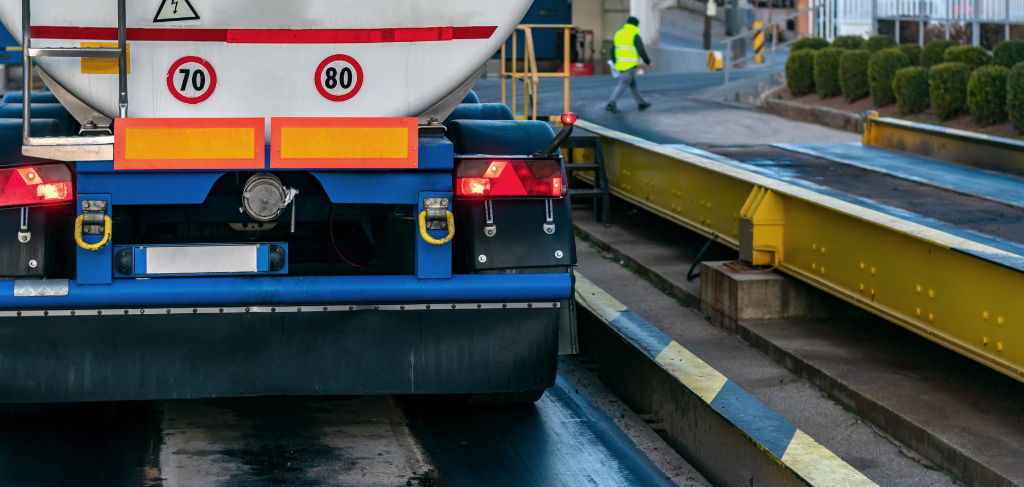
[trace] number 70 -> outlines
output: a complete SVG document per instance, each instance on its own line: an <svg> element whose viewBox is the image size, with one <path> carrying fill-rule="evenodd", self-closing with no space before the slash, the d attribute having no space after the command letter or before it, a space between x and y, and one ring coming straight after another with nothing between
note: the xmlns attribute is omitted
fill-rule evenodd
<svg viewBox="0 0 1024 487"><path fill-rule="evenodd" d="M193 89L197 92L201 91L205 88L206 80L206 73L201 69L197 69L193 72L191 69L183 68L178 71L184 75L181 84L179 91L183 92L187 89L189 80L191 73L191 81Z"/></svg>

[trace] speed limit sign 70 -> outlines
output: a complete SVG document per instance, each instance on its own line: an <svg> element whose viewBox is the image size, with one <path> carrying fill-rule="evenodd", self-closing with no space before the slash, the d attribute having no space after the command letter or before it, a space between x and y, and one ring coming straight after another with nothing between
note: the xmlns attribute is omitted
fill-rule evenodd
<svg viewBox="0 0 1024 487"><path fill-rule="evenodd" d="M177 100L189 104L197 104L206 100L214 93L217 83L217 75L211 64L206 60L196 56L187 56L177 60L171 66L167 74L167 86L170 92Z"/></svg>
<svg viewBox="0 0 1024 487"><path fill-rule="evenodd" d="M338 102L349 100L357 94L363 84L363 73L360 65L356 60L349 56L341 54L337 54L324 59L316 69L314 82L319 93L328 100Z"/></svg>

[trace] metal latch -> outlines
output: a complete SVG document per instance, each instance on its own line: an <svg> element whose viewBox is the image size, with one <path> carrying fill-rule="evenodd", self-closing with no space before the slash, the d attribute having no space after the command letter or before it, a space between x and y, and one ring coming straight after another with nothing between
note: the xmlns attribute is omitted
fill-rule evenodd
<svg viewBox="0 0 1024 487"><path fill-rule="evenodd" d="M485 219L486 221L484 228L484 232L485 236L489 237L493 237L496 233L496 227L493 220L493 212L492 201L486 199L484 202Z"/></svg>
<svg viewBox="0 0 1024 487"><path fill-rule="evenodd" d="M449 198L425 198L423 201L424 212L426 213L425 218L426 228L429 230L448 230L447 219L447 209L449 202Z"/></svg>
<svg viewBox="0 0 1024 487"><path fill-rule="evenodd" d="M103 200L86 200L82 202L83 227L82 234L87 235L105 235L105 224L104 217L106 216L107 202Z"/></svg>
<svg viewBox="0 0 1024 487"><path fill-rule="evenodd" d="M551 234L555 233L555 225L553 221L553 200L549 199L545 199L545 215L546 219L543 225L543 231L547 234Z"/></svg>
<svg viewBox="0 0 1024 487"><path fill-rule="evenodd" d="M22 243L26 243L30 241L31 237L31 233L28 226L28 217L29 207L21 207L20 224L20 230L18 233L18 240Z"/></svg>

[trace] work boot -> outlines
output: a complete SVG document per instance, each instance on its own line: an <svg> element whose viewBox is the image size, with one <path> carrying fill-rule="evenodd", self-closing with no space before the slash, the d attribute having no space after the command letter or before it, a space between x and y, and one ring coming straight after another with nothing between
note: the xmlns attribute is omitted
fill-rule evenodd
<svg viewBox="0 0 1024 487"><path fill-rule="evenodd" d="M639 111L643 111L650 107L651 107L651 103L647 102L644 102L638 105Z"/></svg>
<svg viewBox="0 0 1024 487"><path fill-rule="evenodd" d="M620 113L620 111L617 107L615 103L608 103L605 108L605 110L609 111L616 114Z"/></svg>

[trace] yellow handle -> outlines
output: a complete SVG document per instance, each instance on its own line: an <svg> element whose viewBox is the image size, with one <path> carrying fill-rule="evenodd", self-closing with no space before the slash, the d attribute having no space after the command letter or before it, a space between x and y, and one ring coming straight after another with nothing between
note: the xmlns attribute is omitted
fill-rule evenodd
<svg viewBox="0 0 1024 487"><path fill-rule="evenodd" d="M442 239L437 239L432 237L427 233L426 224L426 211L422 211L419 215L419 228L421 237L427 242L434 245L444 245L451 241L455 233L454 216L450 211L446 211L446 215L448 230L447 236Z"/></svg>
<svg viewBox="0 0 1024 487"><path fill-rule="evenodd" d="M85 250L94 251L101 249L109 242L112 232L112 221L110 217L105 215L104 220L105 227L103 239L99 242L94 244L88 244L83 241L83 229L84 215L79 215L76 220L75 225L75 231L74 235L76 243Z"/></svg>

